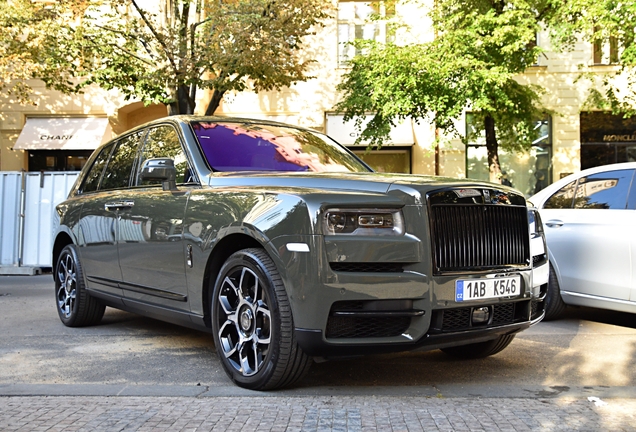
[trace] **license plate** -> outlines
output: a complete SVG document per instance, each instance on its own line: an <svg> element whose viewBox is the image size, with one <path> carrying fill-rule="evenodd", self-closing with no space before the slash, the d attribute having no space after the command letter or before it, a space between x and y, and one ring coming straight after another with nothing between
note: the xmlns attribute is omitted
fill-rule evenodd
<svg viewBox="0 0 636 432"><path fill-rule="evenodd" d="M456 280L456 301L459 302L473 300L494 298L515 296L519 295L521 291L520 276L490 278L458 280Z"/></svg>

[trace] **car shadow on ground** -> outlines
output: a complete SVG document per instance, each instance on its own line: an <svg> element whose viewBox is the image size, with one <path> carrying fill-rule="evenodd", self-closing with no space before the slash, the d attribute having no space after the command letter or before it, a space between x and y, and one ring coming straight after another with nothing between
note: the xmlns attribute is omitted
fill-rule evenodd
<svg viewBox="0 0 636 432"><path fill-rule="evenodd" d="M591 321L606 324L619 326L636 329L636 315L631 313L607 310L594 308L573 306L568 306L560 319L573 319Z"/></svg>

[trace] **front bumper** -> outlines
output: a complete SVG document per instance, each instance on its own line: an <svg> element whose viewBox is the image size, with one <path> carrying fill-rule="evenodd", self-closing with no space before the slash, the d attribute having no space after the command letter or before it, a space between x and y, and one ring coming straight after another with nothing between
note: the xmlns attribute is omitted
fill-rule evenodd
<svg viewBox="0 0 636 432"><path fill-rule="evenodd" d="M311 356L329 358L346 357L407 351L426 351L444 348L488 341L503 335L515 334L528 328L533 324L530 320L525 322L475 330L468 330L438 334L427 334L419 340L411 343L381 343L346 345L335 345L325 341L321 331L316 330L296 329L295 334L298 343L305 353Z"/></svg>
<svg viewBox="0 0 636 432"><path fill-rule="evenodd" d="M515 334L539 322L544 316L543 307L537 307L537 301L533 299L514 302L498 303L487 306L490 310L490 321L483 323L473 323L472 314L475 308L484 308L483 304L457 308L433 310L430 319L431 324L427 332L419 339L406 342L396 342L394 338L386 338L384 342L377 336L372 341L361 337L353 338L331 339L325 336L321 330L296 328L295 335L300 346L309 355L328 358L418 350L425 351L488 341L503 335ZM352 321L352 327L360 324Z"/></svg>

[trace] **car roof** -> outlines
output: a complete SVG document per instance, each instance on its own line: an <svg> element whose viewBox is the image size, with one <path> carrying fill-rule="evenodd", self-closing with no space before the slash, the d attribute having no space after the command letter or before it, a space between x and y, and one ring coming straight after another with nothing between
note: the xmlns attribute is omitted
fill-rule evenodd
<svg viewBox="0 0 636 432"><path fill-rule="evenodd" d="M549 197L564 186L577 179L586 176L603 172L608 172L627 169L636 169L636 162L624 162L626 163L621 163L598 166L586 169L569 175L553 183L529 198L528 200L535 206L540 208Z"/></svg>

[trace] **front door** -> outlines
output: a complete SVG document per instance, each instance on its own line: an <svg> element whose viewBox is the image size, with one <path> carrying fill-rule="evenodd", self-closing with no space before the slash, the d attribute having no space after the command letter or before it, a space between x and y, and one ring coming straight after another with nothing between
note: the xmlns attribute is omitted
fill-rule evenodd
<svg viewBox="0 0 636 432"><path fill-rule="evenodd" d="M568 185L546 202L542 214L548 246L561 277L561 290L577 293L620 300L630 300L633 283L633 271L636 260L636 211L627 208L628 196L633 175L633 170L619 170L590 175Z"/></svg>
<svg viewBox="0 0 636 432"><path fill-rule="evenodd" d="M184 216L190 188L199 186L190 182L189 173L191 172L176 129L169 125L162 125L149 130L141 151L134 184L125 199L132 205L125 210L120 212L118 245L125 297L144 303L159 305L178 310L189 311L188 294L185 272L186 260L183 233ZM151 158L170 158L174 160L177 173L177 191L165 191L158 182L142 181L139 176L140 169L144 161Z"/></svg>

